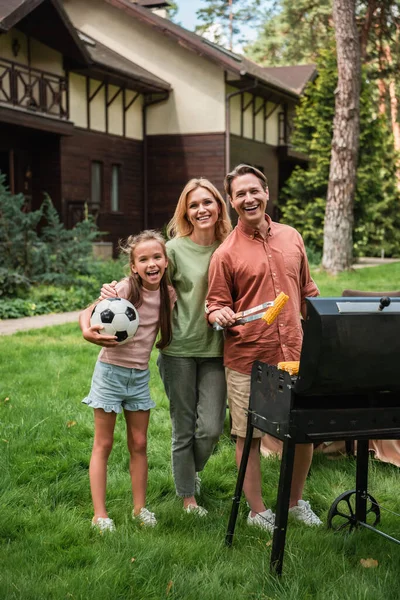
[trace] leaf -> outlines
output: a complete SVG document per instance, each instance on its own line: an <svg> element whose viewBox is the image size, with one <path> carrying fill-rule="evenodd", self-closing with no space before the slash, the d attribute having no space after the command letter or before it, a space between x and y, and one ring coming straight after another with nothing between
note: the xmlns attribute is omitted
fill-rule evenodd
<svg viewBox="0 0 400 600"><path fill-rule="evenodd" d="M3 439L1 440L5 443L9 443L9 441L5 439Z"/></svg>
<svg viewBox="0 0 400 600"><path fill-rule="evenodd" d="M372 558L369 558L365 559L360 559L360 564L365 568L374 568L378 566L378 561Z"/></svg>
<svg viewBox="0 0 400 600"><path fill-rule="evenodd" d="M166 588L166 596L168 596L170 592L173 585L173 581L171 580L170 580Z"/></svg>
<svg viewBox="0 0 400 600"><path fill-rule="evenodd" d="M268 547L272 545L272 540L270 540L266 542L266 546Z"/></svg>
<svg viewBox="0 0 400 600"><path fill-rule="evenodd" d="M78 423L77 422L72 420L67 422L67 427L69 428L74 426Z"/></svg>
<svg viewBox="0 0 400 600"><path fill-rule="evenodd" d="M5 397L7 398L4 398L4 403L9 402L10 398L9 400L9 397Z"/></svg>
<svg viewBox="0 0 400 600"><path fill-rule="evenodd" d="M131 563L134 563L136 561L136 557L132 557L131 559Z"/></svg>

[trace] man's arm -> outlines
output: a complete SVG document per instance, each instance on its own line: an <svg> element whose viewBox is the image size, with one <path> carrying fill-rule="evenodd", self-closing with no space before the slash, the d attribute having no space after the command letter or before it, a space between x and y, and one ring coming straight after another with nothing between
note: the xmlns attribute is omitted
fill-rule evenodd
<svg viewBox="0 0 400 600"><path fill-rule="evenodd" d="M222 327L232 326L235 321L235 313L232 308L233 304L232 293L232 275L230 267L223 259L222 257L214 255L211 260L209 269L208 280L208 291L206 303L207 309L207 317L210 324L216 323Z"/></svg>

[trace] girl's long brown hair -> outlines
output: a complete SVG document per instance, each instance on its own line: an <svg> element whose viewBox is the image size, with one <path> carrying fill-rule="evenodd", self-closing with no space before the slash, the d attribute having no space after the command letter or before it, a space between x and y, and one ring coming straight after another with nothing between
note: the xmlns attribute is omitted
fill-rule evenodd
<svg viewBox="0 0 400 600"><path fill-rule="evenodd" d="M136 308L140 307L143 301L143 286L141 278L133 272L132 267L134 264L134 253L138 245L143 242L152 241L158 242L162 248L165 258L167 257L165 241L162 235L156 231L152 230L145 230L136 235L129 236L125 242L120 242L120 250L129 256L129 265L130 269L129 278L130 289L129 294L129 300ZM171 312L171 301L169 291L169 281L166 269L160 281L160 307L159 320L160 338L156 344L157 349L162 349L170 344L172 337Z"/></svg>

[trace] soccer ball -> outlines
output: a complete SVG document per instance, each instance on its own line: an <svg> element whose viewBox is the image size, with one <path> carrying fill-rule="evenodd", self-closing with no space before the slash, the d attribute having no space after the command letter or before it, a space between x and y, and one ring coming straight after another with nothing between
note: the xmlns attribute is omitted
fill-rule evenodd
<svg viewBox="0 0 400 600"><path fill-rule="evenodd" d="M123 344L133 338L139 326L139 316L135 307L127 300L121 298L116 297L103 300L96 305L93 310L90 321L90 325L103 325L103 329L98 332L104 335L116 335L118 343Z"/></svg>

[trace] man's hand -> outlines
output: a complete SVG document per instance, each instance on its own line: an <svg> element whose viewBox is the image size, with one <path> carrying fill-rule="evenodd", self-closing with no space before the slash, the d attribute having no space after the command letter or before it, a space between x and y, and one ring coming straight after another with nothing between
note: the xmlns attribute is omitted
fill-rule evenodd
<svg viewBox="0 0 400 600"><path fill-rule="evenodd" d="M118 295L115 288L117 283L117 281L115 280L108 284L107 283L103 284L103 285L101 289L99 298L102 300L109 298L116 297L118 297Z"/></svg>
<svg viewBox="0 0 400 600"><path fill-rule="evenodd" d="M208 315L209 324L213 325L215 323L222 327L230 327L235 323L236 319L236 315L232 309L228 307L225 307L221 309L214 311Z"/></svg>
<svg viewBox="0 0 400 600"><path fill-rule="evenodd" d="M117 336L104 335L100 334L100 330L104 329L103 325L94 325L89 327L82 329L82 333L84 338L88 341L95 344L105 347L114 347L118 345Z"/></svg>

